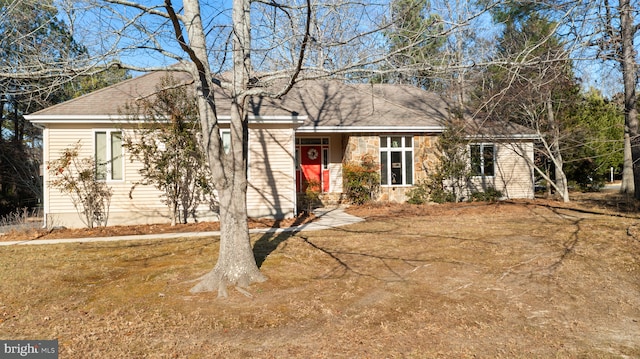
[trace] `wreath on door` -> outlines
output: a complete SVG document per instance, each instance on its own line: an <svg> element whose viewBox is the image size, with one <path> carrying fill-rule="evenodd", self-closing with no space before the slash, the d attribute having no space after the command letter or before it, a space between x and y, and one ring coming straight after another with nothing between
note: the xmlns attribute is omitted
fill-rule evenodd
<svg viewBox="0 0 640 359"><path fill-rule="evenodd" d="M314 160L318 158L318 153L317 149L313 148L310 148L308 151L308 158L312 160Z"/></svg>

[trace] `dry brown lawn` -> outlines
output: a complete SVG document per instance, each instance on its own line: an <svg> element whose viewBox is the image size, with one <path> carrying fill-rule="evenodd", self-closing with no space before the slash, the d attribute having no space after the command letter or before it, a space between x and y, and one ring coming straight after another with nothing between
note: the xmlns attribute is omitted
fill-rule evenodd
<svg viewBox="0 0 640 359"><path fill-rule="evenodd" d="M0 247L0 339L59 339L61 358L579 358L611 358L640 357L640 225L635 212L621 212L596 202L573 203L569 209L547 201L524 203L359 207L351 212L368 217L366 222L328 231L254 235L255 252L268 281L251 286L252 299L232 290L228 299L216 299L216 293L193 295L188 292L193 280L212 268L218 248L217 240L185 238L168 240Z"/></svg>

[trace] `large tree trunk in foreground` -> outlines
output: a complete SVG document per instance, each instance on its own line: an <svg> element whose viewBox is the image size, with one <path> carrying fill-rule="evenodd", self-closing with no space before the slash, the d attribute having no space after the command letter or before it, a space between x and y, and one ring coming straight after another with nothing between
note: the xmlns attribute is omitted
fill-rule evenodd
<svg viewBox="0 0 640 359"><path fill-rule="evenodd" d="M266 280L257 267L248 234L248 226L246 206L246 196L247 182L240 177L229 187L218 191L220 203L220 217L221 233L219 255L217 263L211 272L202 277L200 282L190 292L218 291L218 297L227 297L226 286L231 285L244 289L254 282L260 282Z"/></svg>
<svg viewBox="0 0 640 359"><path fill-rule="evenodd" d="M555 183L557 191L561 196L564 202L568 202L570 201L568 189L568 183L566 175L563 168L564 163L563 162L562 152L559 143L560 133L558 125L555 119L555 113L554 113L552 100L548 99L546 103L547 113L552 135L552 141L550 151L554 165L555 175Z"/></svg>
<svg viewBox="0 0 640 359"><path fill-rule="evenodd" d="M261 273L257 266L251 245L248 224L247 201L247 139L248 133L247 122L241 119L245 118L243 105L234 102L232 106L231 127L232 146L228 155L222 150L217 157L210 155L209 165L222 165L224 176L214 176L219 199L221 233L218 260L213 270L201 278L200 282L192 288L190 292L218 291L218 297L227 297L227 286L232 285L247 295L243 289L248 287L252 282L261 282L266 279ZM243 96L237 98L242 100Z"/></svg>
<svg viewBox="0 0 640 359"><path fill-rule="evenodd" d="M200 282L192 288L191 292L218 291L219 296L223 297L227 295L226 287L230 285L245 289L251 283L266 280L257 267L250 241L248 223L246 195L247 191L247 163L248 123L245 109L248 105L246 95L251 67L249 54L250 50L249 16L250 0L234 0L232 13L233 23L233 82L230 96L232 101L230 126L231 140L229 153L225 152L220 135L220 129L216 112L213 77L209 66L206 39L201 21L199 1L193 0L184 0L184 23L187 30L190 46L186 46L177 20L177 16L173 15L174 27L178 38L193 62L189 68L195 83L197 103L208 162L211 169L214 185L219 195L221 236L217 263L211 272L202 277ZM167 0L165 4L171 3Z"/></svg>
<svg viewBox="0 0 640 359"><path fill-rule="evenodd" d="M637 78L637 66L634 54L634 36L636 32L633 15L634 10L630 4L630 0L620 0L619 6L622 52L621 65L623 74L624 90L625 122L625 134L628 134L630 142L634 183L634 195L636 199L640 199L640 191L636 190L640 188L640 142L638 121L636 88Z"/></svg>

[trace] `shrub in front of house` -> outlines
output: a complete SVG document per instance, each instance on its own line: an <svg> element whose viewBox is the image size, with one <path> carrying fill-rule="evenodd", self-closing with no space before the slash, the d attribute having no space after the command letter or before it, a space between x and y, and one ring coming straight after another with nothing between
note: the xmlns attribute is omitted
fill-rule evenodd
<svg viewBox="0 0 640 359"><path fill-rule="evenodd" d="M420 181L415 184L412 188L407 191L406 195L407 199L407 203L412 204L418 205L426 203L429 201L430 193L429 186L426 181Z"/></svg>
<svg viewBox="0 0 640 359"><path fill-rule="evenodd" d="M351 162L343 165L343 180L345 193L350 202L354 204L363 204L372 201L379 190L380 182L379 166L371 155L364 155L359 162Z"/></svg>
<svg viewBox="0 0 640 359"><path fill-rule="evenodd" d="M481 192L473 192L470 199L471 201L486 202L495 202L502 198L502 192L498 190L493 187L489 187Z"/></svg>

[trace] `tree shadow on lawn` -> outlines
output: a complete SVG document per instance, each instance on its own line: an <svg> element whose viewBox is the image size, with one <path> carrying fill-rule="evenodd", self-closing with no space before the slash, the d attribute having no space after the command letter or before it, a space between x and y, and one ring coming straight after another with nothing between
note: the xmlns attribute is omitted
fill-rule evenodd
<svg viewBox="0 0 640 359"><path fill-rule="evenodd" d="M271 230L264 233L255 243L253 247L254 256L258 268L260 268L266 259L272 252L276 250L279 245L291 237L294 236L302 230L304 226L303 223L307 219L303 216L297 218L290 226L293 230L288 230L280 228L281 222L278 220L274 222Z"/></svg>
<svg viewBox="0 0 640 359"><path fill-rule="evenodd" d="M272 227L259 238L255 243L253 247L254 256L258 268L260 268L268 256L277 249L280 244L304 230L308 224L315 222L313 221L309 222L307 217L302 216L297 218L293 223L290 223L288 227L283 228L281 227L282 221L277 221L273 223ZM359 229L357 230L352 230L345 227L331 227L327 226L326 229L351 233L377 233L392 232L394 229L383 230L385 231L377 230L371 231Z"/></svg>
<svg viewBox="0 0 640 359"><path fill-rule="evenodd" d="M301 236L305 243L327 255L334 260L337 266L333 272L334 274L341 273L352 273L385 281L402 281L406 279L407 273L398 270L392 263L402 263L410 272L429 263L444 262L458 263L454 258L408 257L369 253L365 251L346 251L329 248L316 243L306 236ZM571 229L567 237L560 239L562 248L557 258L547 265L546 270L551 273L555 271L574 251L576 247L586 233L583 227L585 217L578 215L583 212L594 213L581 209L546 206L540 206L549 209L553 216L552 218L533 210L537 205L528 207L530 216L534 216L543 223L554 224L559 217ZM303 219L296 219L290 230L280 231L278 221L273 225L272 230L262 235L255 243L253 249L257 266L261 267L268 256L277 249L279 245L293 236L297 236L304 228ZM449 233L419 233L418 235L426 241L430 237L453 240L461 243L471 241L493 246L498 245L507 245L500 240L493 240L493 238L460 237ZM359 269L356 262L350 263L353 258L377 261L385 270L386 275L368 273ZM333 228L331 229L351 233L393 233L393 228L381 229L369 227L365 229ZM390 226L399 225L393 221L389 221Z"/></svg>

